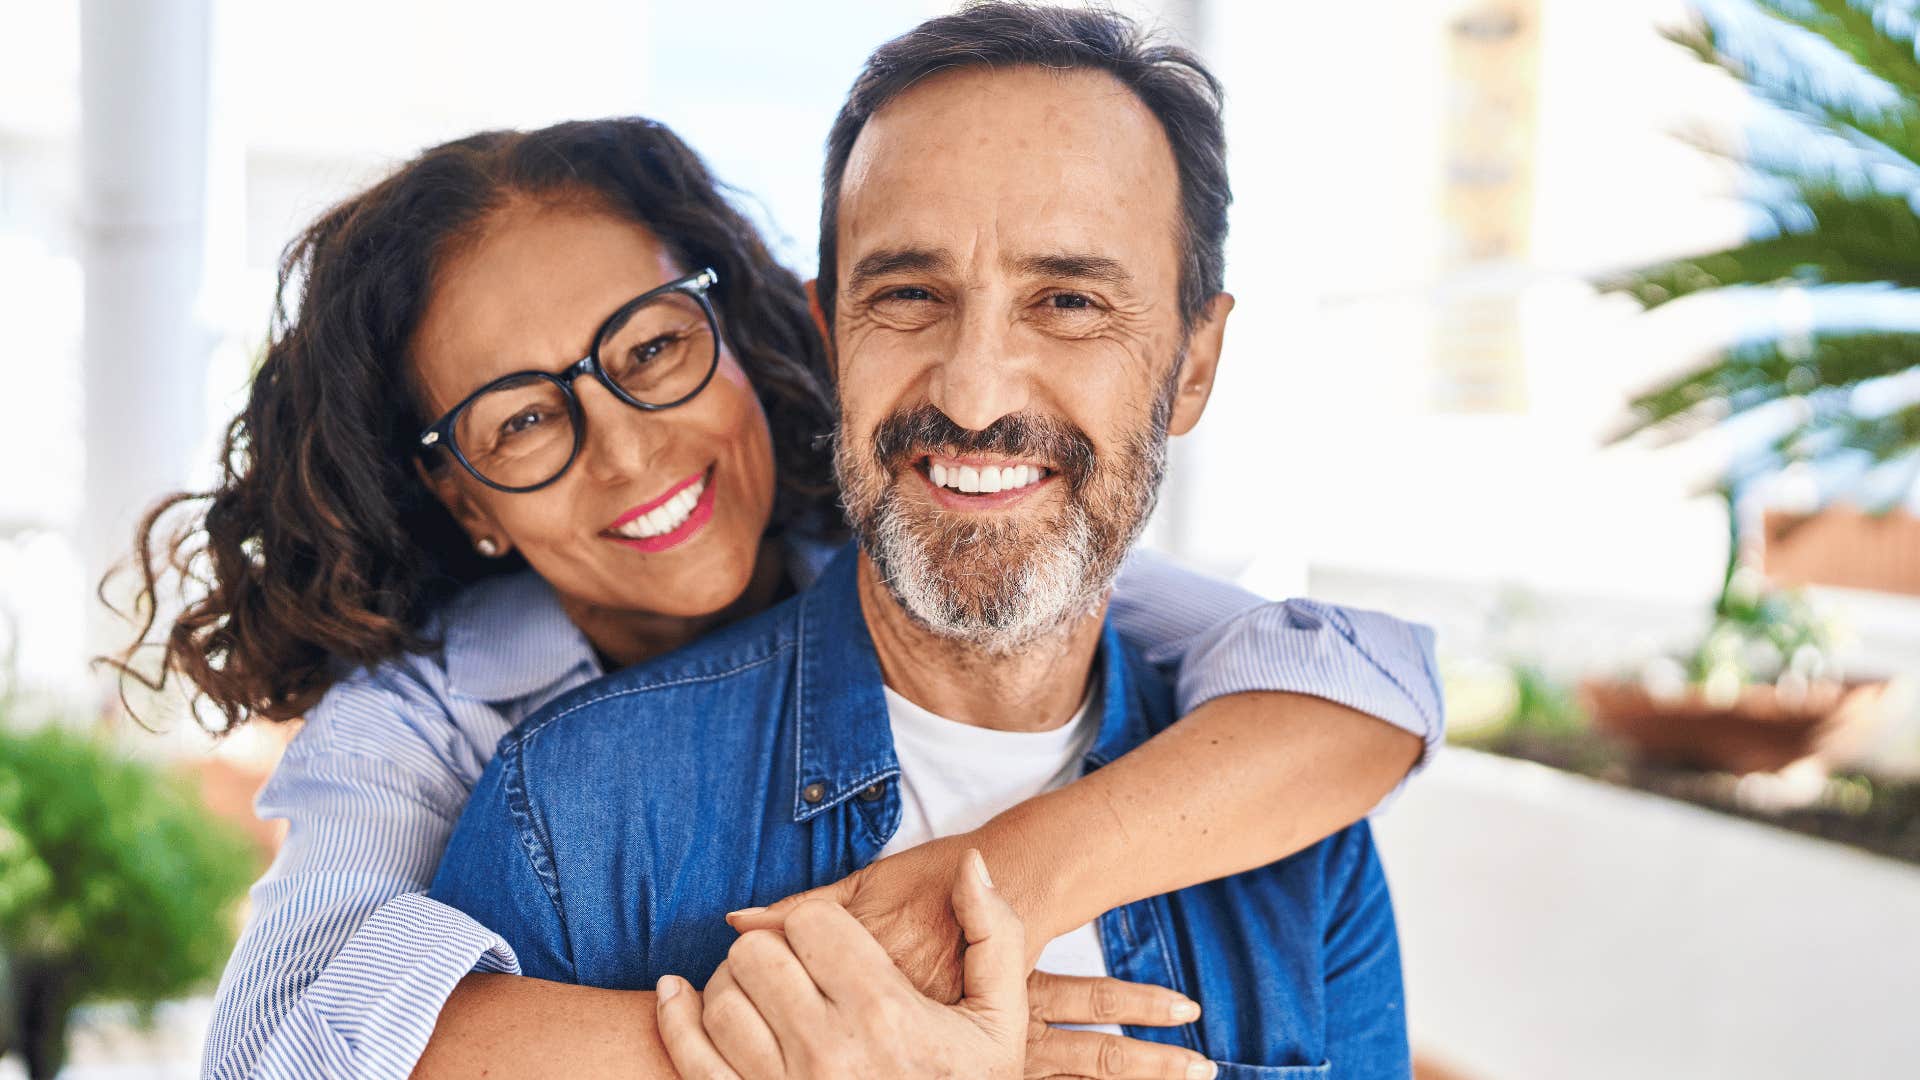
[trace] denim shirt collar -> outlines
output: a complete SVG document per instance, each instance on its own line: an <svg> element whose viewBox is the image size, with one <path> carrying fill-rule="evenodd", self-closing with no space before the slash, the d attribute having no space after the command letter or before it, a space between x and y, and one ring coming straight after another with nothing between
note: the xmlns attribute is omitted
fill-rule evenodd
<svg viewBox="0 0 1920 1080"><path fill-rule="evenodd" d="M584 664L592 677L602 673L590 642L566 614L553 587L531 569L479 581L465 588L444 607L440 629L450 690L475 700L493 703L511 702L544 691Z"/></svg>
<svg viewBox="0 0 1920 1080"><path fill-rule="evenodd" d="M881 669L862 611L857 582L859 555L857 544L847 544L830 563L814 587L802 596L799 616L796 762L793 797L794 821L804 822L878 783L897 777L900 769L894 750ZM1149 734L1146 717L1133 700L1124 647L1109 621L1104 627L1093 673L1100 680L1101 724L1084 762L1090 772L1145 742ZM812 785L821 784L819 797L810 803L805 796Z"/></svg>

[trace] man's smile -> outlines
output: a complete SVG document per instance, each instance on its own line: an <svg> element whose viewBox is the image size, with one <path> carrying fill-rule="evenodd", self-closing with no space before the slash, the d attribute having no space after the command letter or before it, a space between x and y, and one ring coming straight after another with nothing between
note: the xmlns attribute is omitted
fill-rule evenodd
<svg viewBox="0 0 1920 1080"><path fill-rule="evenodd" d="M1031 495L1047 487L1055 475L1054 470L1029 460L977 455L960 456L928 455L916 461L914 468L927 484L938 504L949 509L964 510L1001 509L1024 501Z"/></svg>

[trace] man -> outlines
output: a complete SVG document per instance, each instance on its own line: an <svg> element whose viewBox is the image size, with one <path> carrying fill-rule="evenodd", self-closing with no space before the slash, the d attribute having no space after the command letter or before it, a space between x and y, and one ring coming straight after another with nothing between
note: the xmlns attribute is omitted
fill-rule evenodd
<svg viewBox="0 0 1920 1080"><path fill-rule="evenodd" d="M955 884L954 910L967 939L965 999L952 1007L918 996L853 920L824 901L786 907L783 933L732 934L722 916L836 881L883 854L966 830L1026 796L1113 760L1173 721L1167 686L1103 625L1107 590L1155 500L1168 436L1189 431L1205 407L1233 299L1219 288L1227 195L1217 106L1201 74L1174 75L1107 15L987 4L925 25L876 53L830 138L819 294L834 351L842 418L836 446L840 482L858 541L808 594L665 660L613 676L551 706L503 742L449 848L433 892L506 937L528 975L612 987L660 986L662 1030L683 1069L750 1076L863 1065L895 1072L939 1063L961 1075L1017 1075L1024 1032L1020 971L1030 953L975 856ZM1115 908L1042 944L1040 967L1170 986L1203 1006L1196 1023L1129 1033L1185 1046L1226 1067L1390 1077L1408 1072L1396 935L1384 881L1364 822L1277 864ZM701 983L725 962L701 1001L676 975Z"/></svg>

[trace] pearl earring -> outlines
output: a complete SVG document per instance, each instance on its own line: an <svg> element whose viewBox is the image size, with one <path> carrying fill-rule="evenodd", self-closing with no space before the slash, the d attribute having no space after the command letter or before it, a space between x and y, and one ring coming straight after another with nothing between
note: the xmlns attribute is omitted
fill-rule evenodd
<svg viewBox="0 0 1920 1080"><path fill-rule="evenodd" d="M499 555L499 545L491 538L482 538L476 542L477 551L484 556L491 557Z"/></svg>

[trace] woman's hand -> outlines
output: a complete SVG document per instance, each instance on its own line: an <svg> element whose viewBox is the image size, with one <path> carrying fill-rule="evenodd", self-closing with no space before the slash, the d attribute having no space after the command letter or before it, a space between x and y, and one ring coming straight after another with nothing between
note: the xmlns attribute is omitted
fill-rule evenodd
<svg viewBox="0 0 1920 1080"><path fill-rule="evenodd" d="M924 973L944 974L945 964L952 964L954 993L945 997L929 994L922 980L912 978L919 1000L960 1000L965 943L955 916L955 875L966 872L972 855L961 837L917 847L874 864L832 886L791 897L763 912L739 914L729 921L748 932L782 929L803 906L811 912L821 900L844 896L866 909L866 915L847 909L858 921L857 938L879 943L888 964L869 973L874 982L901 984L900 956L912 957ZM1163 1027L1197 1020L1200 1006L1172 990L1107 978L1084 978L1032 972L1027 981L1028 1018L1024 1074L1029 1077L1160 1078L1209 1077L1215 1068L1201 1056L1180 1048L1094 1032L1061 1029L1051 1025L1105 1023ZM791 1066L772 1018L751 1026L728 1014L739 1006L726 1005L717 1023L729 1033L723 1040L710 1019L702 1036L735 1048L724 1059L742 1055L767 1068L775 1060L786 1062L789 1072L768 1075L807 1075ZM670 1029L676 1016L699 1016L699 996L690 1003L661 1003L661 1030L671 1052L676 1038ZM728 1001L736 992L732 958L709 985L704 1002L710 1018L717 991ZM932 946L885 947L878 926L888 933L912 935L916 926L935 937ZM928 879L935 872L945 873L936 894L939 911L927 911ZM745 936L735 949L756 951L772 944L763 941L747 946ZM1029 943L1019 970L1024 973L1035 948ZM885 1040L888 1033L868 1030L861 1038ZM795 1033L799 1039L823 1034L820 1028ZM750 1064L736 1075L757 1078Z"/></svg>
<svg viewBox="0 0 1920 1080"><path fill-rule="evenodd" d="M816 899L793 907L782 931L762 930L741 935L702 996L673 976L661 980L656 991L661 1038L682 1076L702 1080L770 1080L781 1077L922 1077L962 1075L998 1080L1022 1077L1028 1021L1024 932L1018 917L993 888L979 853L971 851L949 885L950 903L967 942L962 966L965 996L953 1006L934 1001L914 988L860 923L836 904Z"/></svg>
<svg viewBox="0 0 1920 1080"><path fill-rule="evenodd" d="M870 864L833 884L790 896L767 908L729 913L727 922L739 933L780 928L789 914L805 901L819 899L833 901L853 916L885 951L897 969L925 995L944 1004L960 1000L962 936L951 901L954 878L977 842L968 833L927 842ZM1000 888L996 890L1027 926L1017 898L1010 889L1006 870L1002 868ZM1028 942L1027 969L1046 941ZM1005 862L996 856L994 867L1003 868Z"/></svg>

